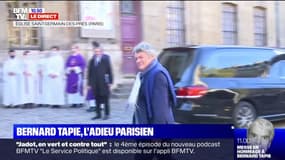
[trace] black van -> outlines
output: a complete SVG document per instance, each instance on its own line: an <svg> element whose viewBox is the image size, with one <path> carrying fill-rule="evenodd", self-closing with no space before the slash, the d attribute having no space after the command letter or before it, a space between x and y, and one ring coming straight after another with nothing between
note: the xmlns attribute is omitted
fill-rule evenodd
<svg viewBox="0 0 285 160"><path fill-rule="evenodd" d="M167 68L175 85L177 99L178 105L173 109L175 120L179 123L187 123L218 122L234 123L236 127L246 128L250 123L258 117L262 117L271 120L279 120L285 117L285 56L281 54L272 48L251 47L239 46L192 46L167 48L162 51L158 58L161 63Z"/></svg>

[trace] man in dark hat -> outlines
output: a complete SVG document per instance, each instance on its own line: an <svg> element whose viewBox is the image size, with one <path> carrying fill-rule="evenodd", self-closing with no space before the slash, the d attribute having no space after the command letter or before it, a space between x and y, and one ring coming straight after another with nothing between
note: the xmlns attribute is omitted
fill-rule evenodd
<svg viewBox="0 0 285 160"><path fill-rule="evenodd" d="M88 71L88 88L92 88L95 98L96 96L96 116L92 118L93 120L101 118L101 110L100 104L104 104L105 116L102 118L105 120L109 118L110 112L109 99L110 91L110 87L113 82L113 77L111 64L110 57L107 55L103 53L103 50L99 43L94 41L92 44L93 46L94 55L89 62Z"/></svg>

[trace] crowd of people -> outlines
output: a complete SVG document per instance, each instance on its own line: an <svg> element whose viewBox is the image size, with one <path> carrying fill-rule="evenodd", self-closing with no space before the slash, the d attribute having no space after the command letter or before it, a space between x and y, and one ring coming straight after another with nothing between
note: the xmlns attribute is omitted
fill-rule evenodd
<svg viewBox="0 0 285 160"><path fill-rule="evenodd" d="M48 51L40 51L37 53L31 54L31 52L27 50L23 52L23 56L19 58L12 49L8 51L9 57L3 64L2 76L3 78L3 105L8 108L15 108L20 107L27 108L41 106L49 106L53 108L59 108L66 105L74 108L83 107L85 103L90 107L87 111L96 111L97 115L93 119L101 118L100 113L104 103L105 115L103 119L109 119L109 103L110 87L113 81L113 77L110 59L108 55L103 53L103 49L98 42L93 42L93 55L88 64L80 50L78 45L72 45L70 53L66 59L66 61L58 46L54 46Z"/></svg>
<svg viewBox="0 0 285 160"><path fill-rule="evenodd" d="M110 113L110 108L109 99L111 86L113 82L113 76L110 57L105 53L102 47L99 43L94 41L92 44L93 48L92 58L87 63L83 56L80 52L80 48L76 45L72 45L70 54L65 61L58 47L54 46L47 52L40 51L37 60L31 59L29 51L23 51L23 58L17 58L13 50L9 50L9 59L4 62L3 69L3 78L4 82L3 95L3 104L7 107L16 107L20 106L24 107L37 106L50 106L54 108L58 108L65 105L72 107L81 107L85 104L93 105L95 107L88 110L96 113L95 117L91 118L94 120L103 118L103 120L109 119ZM134 109L133 120L133 124L170 124L174 123L174 119L172 109L176 103L176 97L172 81L168 72L159 62L156 57L157 51L149 44L145 42L141 42L134 47L133 51L139 73L138 71L136 79L128 100L128 106ZM104 117L101 112L104 107Z"/></svg>

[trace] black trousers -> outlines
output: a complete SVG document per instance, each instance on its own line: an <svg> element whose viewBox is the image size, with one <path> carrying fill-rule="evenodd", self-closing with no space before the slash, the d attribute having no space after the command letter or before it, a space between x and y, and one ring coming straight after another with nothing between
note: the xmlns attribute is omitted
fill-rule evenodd
<svg viewBox="0 0 285 160"><path fill-rule="evenodd" d="M105 117L106 115L107 117L110 113L109 97L110 96L96 96L96 113L98 117L101 117L101 109L100 105L103 104L104 104Z"/></svg>

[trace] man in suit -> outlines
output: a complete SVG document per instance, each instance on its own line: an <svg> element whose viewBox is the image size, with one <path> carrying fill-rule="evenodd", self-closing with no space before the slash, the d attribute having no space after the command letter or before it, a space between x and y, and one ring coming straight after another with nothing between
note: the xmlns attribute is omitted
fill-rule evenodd
<svg viewBox="0 0 285 160"><path fill-rule="evenodd" d="M137 93L131 93L133 94L137 94L136 99L135 109L133 121L134 124L170 124L174 123L174 119L172 109L176 102L176 97L172 81L168 72L158 61L155 57L157 53L151 46L151 45L145 42L141 42L135 47L133 51L135 55L136 61L137 66L140 71L140 79L141 83Z"/></svg>
<svg viewBox="0 0 285 160"><path fill-rule="evenodd" d="M135 109L133 119L133 124L175 124L172 109L176 103L176 96L174 91L174 87L172 81L168 72L158 61L155 57L157 53L151 45L145 42L140 42L133 50L135 55L136 61L137 66L140 72L138 73L134 87L129 98L129 105L133 105ZM151 159L155 158L158 160L171 160L172 158L171 154L158 155L154 154L135 154L134 160L138 160ZM153 141L150 139L138 139L137 142L147 143L151 143ZM167 142L171 142L167 139L163 139L160 143ZM159 149L168 149L165 147L159 147Z"/></svg>
<svg viewBox="0 0 285 160"><path fill-rule="evenodd" d="M101 109L100 104L104 104L105 115L103 118L105 120L109 118L110 112L109 100L110 90L111 85L113 82L113 77L111 64L110 57L107 55L103 53L103 49L102 48L97 42L92 43L93 47L94 55L89 62L88 71L88 88L92 88L94 95L96 98L96 116L92 118L93 120L101 118Z"/></svg>

